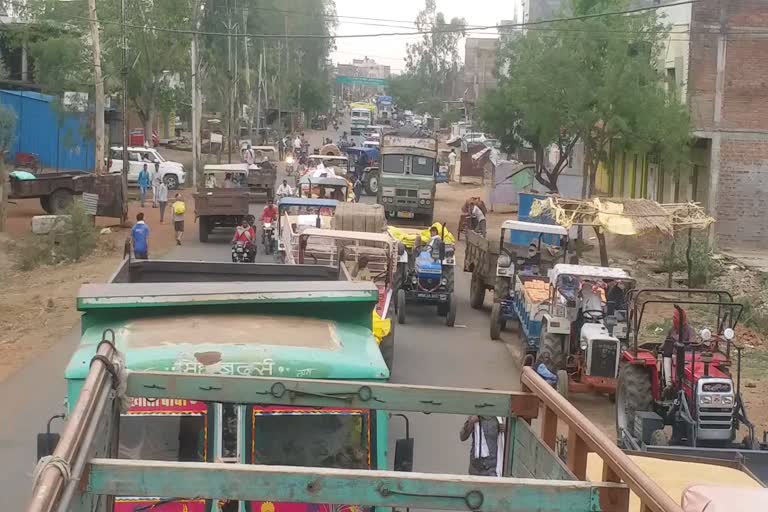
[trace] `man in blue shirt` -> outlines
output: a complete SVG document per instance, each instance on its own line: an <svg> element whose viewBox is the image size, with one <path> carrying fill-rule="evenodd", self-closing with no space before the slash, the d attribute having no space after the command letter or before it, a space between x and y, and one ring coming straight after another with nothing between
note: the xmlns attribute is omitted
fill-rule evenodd
<svg viewBox="0 0 768 512"><path fill-rule="evenodd" d="M151 186L151 181L146 162L145 164L144 162L143 167L138 176L138 185L140 193L140 203L141 207L144 207L147 189Z"/></svg>
<svg viewBox="0 0 768 512"><path fill-rule="evenodd" d="M148 239L150 231L148 226L144 223L144 214L140 212L136 217L137 222L133 227L131 233L134 255L136 259L148 259Z"/></svg>

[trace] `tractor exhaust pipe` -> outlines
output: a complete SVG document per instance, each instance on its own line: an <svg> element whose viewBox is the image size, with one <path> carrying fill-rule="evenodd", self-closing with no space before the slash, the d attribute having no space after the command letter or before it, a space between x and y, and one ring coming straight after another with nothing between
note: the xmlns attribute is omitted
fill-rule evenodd
<svg viewBox="0 0 768 512"><path fill-rule="evenodd" d="M685 331L685 312L679 305L675 304L674 307L678 315L679 320L678 325L678 337L676 345L676 364L677 384L678 392L683 389L683 379L685 368L685 346L683 342L683 338Z"/></svg>

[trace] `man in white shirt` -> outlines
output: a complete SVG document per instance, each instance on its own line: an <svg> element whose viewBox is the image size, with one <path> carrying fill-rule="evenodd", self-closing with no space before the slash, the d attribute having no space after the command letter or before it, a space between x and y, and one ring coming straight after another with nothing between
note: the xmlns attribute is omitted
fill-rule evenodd
<svg viewBox="0 0 768 512"><path fill-rule="evenodd" d="M287 180L283 180L281 185L277 189L276 194L279 199L285 197L292 196L293 192L292 188L288 185Z"/></svg>
<svg viewBox="0 0 768 512"><path fill-rule="evenodd" d="M474 221L475 230L484 236L486 235L486 220L485 215L482 210L477 204L473 204L471 211L471 216Z"/></svg>
<svg viewBox="0 0 768 512"><path fill-rule="evenodd" d="M457 157L454 149L452 149L448 156L449 163L448 176L448 180L452 182L454 176Z"/></svg>
<svg viewBox="0 0 768 512"><path fill-rule="evenodd" d="M294 156L298 155L301 151L302 147L302 141L299 135L297 134L293 142Z"/></svg>

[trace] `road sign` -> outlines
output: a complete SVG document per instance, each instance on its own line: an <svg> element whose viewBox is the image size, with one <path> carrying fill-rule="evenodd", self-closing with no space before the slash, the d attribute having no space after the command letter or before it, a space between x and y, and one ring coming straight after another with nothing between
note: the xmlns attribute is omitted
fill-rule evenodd
<svg viewBox="0 0 768 512"><path fill-rule="evenodd" d="M385 87L387 83L386 79L364 77L336 76L336 82L341 84L352 85L377 86Z"/></svg>

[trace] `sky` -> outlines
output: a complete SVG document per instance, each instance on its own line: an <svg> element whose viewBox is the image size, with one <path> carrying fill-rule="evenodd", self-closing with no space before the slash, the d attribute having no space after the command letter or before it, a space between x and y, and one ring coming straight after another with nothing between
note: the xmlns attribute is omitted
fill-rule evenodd
<svg viewBox="0 0 768 512"><path fill-rule="evenodd" d="M368 34L386 32L399 32L416 30L413 23L418 13L424 6L424 0L382 0L375 2L368 0L335 0L339 24L337 30L337 35L352 34ZM418 41L421 36L387 36L389 37L336 39L336 50L332 56L333 63L351 63L352 59L361 59L367 56L382 64L389 65L393 73L403 72L406 52L406 44ZM503 20L511 20L520 9L519 0L436 0L438 12L442 12L448 20L454 17L464 17L469 25L494 25ZM485 36L473 33L472 37L496 37L496 30L487 30ZM344 18L344 16L383 19L396 21L376 21ZM464 48L463 40L460 44L460 54L463 60Z"/></svg>

